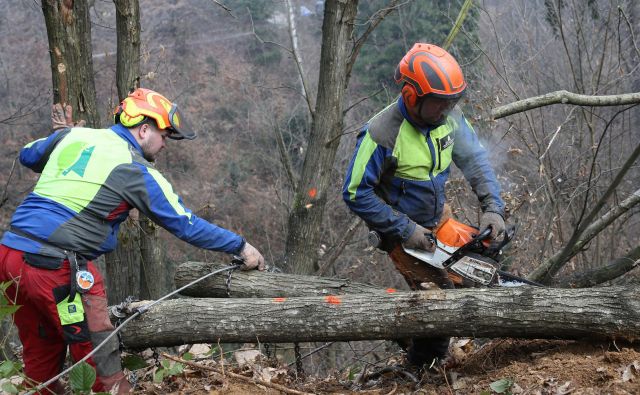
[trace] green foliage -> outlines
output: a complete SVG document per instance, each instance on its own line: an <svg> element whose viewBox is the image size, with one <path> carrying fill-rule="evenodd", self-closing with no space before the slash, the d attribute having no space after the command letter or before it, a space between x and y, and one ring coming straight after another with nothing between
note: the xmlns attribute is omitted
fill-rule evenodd
<svg viewBox="0 0 640 395"><path fill-rule="evenodd" d="M504 378L499 380L495 381L490 384L490 388L495 392L501 394L510 395L511 391L510 390L514 383L514 381L510 379Z"/></svg>
<svg viewBox="0 0 640 395"><path fill-rule="evenodd" d="M69 375L69 381L74 393L78 393L82 394L91 392L91 388L96 380L96 373L93 367L86 362L82 362L72 369Z"/></svg>
<svg viewBox="0 0 640 395"><path fill-rule="evenodd" d="M182 359L189 361L193 360L194 357L192 353L188 352L186 352L182 355Z"/></svg>
<svg viewBox="0 0 640 395"><path fill-rule="evenodd" d="M123 358L122 362L122 366L132 371L148 367L148 365L144 359L138 355L133 354L127 355Z"/></svg>
<svg viewBox="0 0 640 395"><path fill-rule="evenodd" d="M19 389L14 385L10 382L6 382L2 384L1 388L4 393L14 394L18 394L19 393Z"/></svg>
<svg viewBox="0 0 640 395"><path fill-rule="evenodd" d="M0 378L9 378L17 374L20 374L22 369L22 365L20 362L16 362L8 360L4 360L0 365Z"/></svg>
<svg viewBox="0 0 640 395"><path fill-rule="evenodd" d="M182 363L177 362L173 364L168 360L161 361L161 366L155 373L153 379L154 382L158 383L162 382L165 378L177 375L183 372L184 366Z"/></svg>
<svg viewBox="0 0 640 395"><path fill-rule="evenodd" d="M363 47L354 67L354 73L358 80L363 86L363 93L370 93L377 90L382 86L387 86L392 91L396 91L393 77L396 66L402 57L411 47L416 42L424 42L442 45L453 26L464 1L460 0L453 1L436 0L428 2L411 2L388 15L372 33ZM472 71L469 66L465 66L465 60L474 58L478 52L473 42L477 40L476 33L477 29L478 11L472 6L462 26L462 30L456 37L449 51L456 57L467 75ZM359 3L358 17L359 23L363 23L388 2L380 0L373 0ZM360 35L370 24L364 24L357 29Z"/></svg>

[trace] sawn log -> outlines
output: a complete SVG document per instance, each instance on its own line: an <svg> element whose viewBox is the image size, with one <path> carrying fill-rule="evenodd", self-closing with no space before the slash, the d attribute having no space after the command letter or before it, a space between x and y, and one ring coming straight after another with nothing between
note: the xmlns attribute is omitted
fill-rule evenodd
<svg viewBox="0 0 640 395"><path fill-rule="evenodd" d="M442 290L411 292L393 292L379 294L284 298L218 299L184 298L164 301L132 321L123 329L122 338L125 345L132 348L143 348L153 346L170 346L191 343L241 342L296 342L389 339L436 336L540 338L567 339L621 339L633 341L640 337L640 287L606 287L583 289L561 289L530 287L517 288Z"/></svg>
<svg viewBox="0 0 640 395"><path fill-rule="evenodd" d="M180 293L187 296L202 297L227 297L238 298L261 297L287 297L353 294L374 294L384 293L386 289L366 284L355 282L351 280L290 274L253 271L243 271L237 270L233 272L227 288L227 274L212 276L184 290ZM221 264L197 262L187 262L178 266L174 277L177 289L215 270L227 266Z"/></svg>

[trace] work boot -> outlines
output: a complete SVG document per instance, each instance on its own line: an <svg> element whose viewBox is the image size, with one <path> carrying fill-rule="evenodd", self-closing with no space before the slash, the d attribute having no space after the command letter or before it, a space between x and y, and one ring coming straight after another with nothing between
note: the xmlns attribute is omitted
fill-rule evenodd
<svg viewBox="0 0 640 395"><path fill-rule="evenodd" d="M448 354L449 342L449 338L421 338L417 339L412 339L411 343L407 349L407 361L414 366L430 368L432 365L437 366L440 361L445 361Z"/></svg>

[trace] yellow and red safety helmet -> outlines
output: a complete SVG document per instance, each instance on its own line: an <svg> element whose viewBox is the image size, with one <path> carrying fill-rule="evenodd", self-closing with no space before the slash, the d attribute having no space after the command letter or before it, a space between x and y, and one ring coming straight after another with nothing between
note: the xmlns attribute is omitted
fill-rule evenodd
<svg viewBox="0 0 640 395"><path fill-rule="evenodd" d="M153 119L159 129L170 131L168 137L175 140L186 139L192 140L196 138L196 132L186 127L184 120L179 111L176 104L170 101L162 95L152 90L143 88L138 88L128 95L114 110L114 122L129 128L137 126L149 118Z"/></svg>
<svg viewBox="0 0 640 395"><path fill-rule="evenodd" d="M458 63L452 55L442 48L432 44L422 43L416 43L401 60L396 69L394 78L397 83L405 83L403 89L413 89L416 101L418 97L429 96L450 100L459 99L463 94L467 85L462 71Z"/></svg>

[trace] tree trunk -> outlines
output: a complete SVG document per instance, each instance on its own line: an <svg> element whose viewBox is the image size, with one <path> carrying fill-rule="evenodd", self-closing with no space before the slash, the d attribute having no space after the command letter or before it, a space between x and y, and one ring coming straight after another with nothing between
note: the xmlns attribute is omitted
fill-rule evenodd
<svg viewBox="0 0 640 395"><path fill-rule="evenodd" d="M109 304L118 304L124 301L126 297L131 296L140 299L140 257L138 244L139 242L139 232L136 218L128 218L125 222L121 224L118 239L118 245L114 251L105 255L105 279L107 286L107 295Z"/></svg>
<svg viewBox="0 0 640 395"><path fill-rule="evenodd" d="M353 294L377 294L384 293L385 289L366 284L359 283L349 280L279 273L267 273L255 271L238 271L232 273L228 289L227 285L227 275L214 275L184 290L180 294L196 297L223 297L244 298L321 296L326 295ZM177 289L225 265L197 262L187 262L178 266L174 278Z"/></svg>
<svg viewBox="0 0 640 395"><path fill-rule="evenodd" d="M112 252L105 255L108 300L110 304L116 304L124 301L127 296L132 296L137 299L141 298L141 259L140 255L141 233L138 218L144 218L135 209L128 220L123 223L119 231L117 248ZM128 96L128 91L139 86L140 54L140 31L139 8L138 0L115 0L116 15L117 48L116 81L119 102Z"/></svg>
<svg viewBox="0 0 640 395"><path fill-rule="evenodd" d="M288 231L286 243L285 264L287 271L299 274L311 274L317 270L318 249L323 230L322 226L325 206L329 195L328 190L332 175L332 168L340 139L331 139L335 132L343 129L343 117L344 99L347 82L347 68L350 57L350 42L357 12L358 0L327 0L325 5L319 78L316 110L312 122L311 132L301 176L288 221Z"/></svg>
<svg viewBox="0 0 640 395"><path fill-rule="evenodd" d="M158 226L146 217L141 216L139 221L140 229L140 247L139 251L141 255L140 294L140 299L156 299L161 297L169 291L169 264L163 257L163 252L160 247L158 235Z"/></svg>
<svg viewBox="0 0 640 395"><path fill-rule="evenodd" d="M50 51L51 66L54 97L54 103L60 102L69 104L73 107L75 120L84 119L89 127L100 127L100 120L96 102L96 96L92 58L91 27L88 4L84 1L42 0L42 7L46 25Z"/></svg>
<svg viewBox="0 0 640 395"><path fill-rule="evenodd" d="M116 82L119 100L123 100L127 96L129 92L140 86L140 49L141 45L140 36L140 16L138 0L114 0L116 8L117 50Z"/></svg>
<svg viewBox="0 0 640 395"><path fill-rule="evenodd" d="M297 342L365 340L439 336L540 338L637 340L640 336L640 287L620 287L577 289L561 289L530 287L500 289L442 290L380 294L290 298L234 299L177 299L161 302L139 317L129 322L122 332L122 340L127 347L142 348L157 346L172 346L189 343L246 342Z"/></svg>

